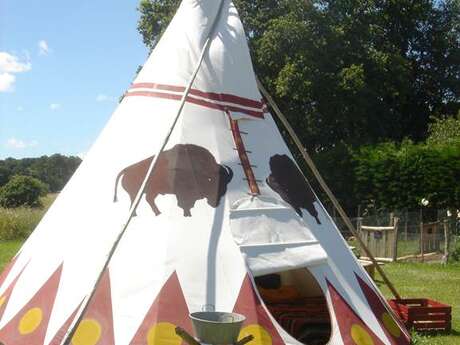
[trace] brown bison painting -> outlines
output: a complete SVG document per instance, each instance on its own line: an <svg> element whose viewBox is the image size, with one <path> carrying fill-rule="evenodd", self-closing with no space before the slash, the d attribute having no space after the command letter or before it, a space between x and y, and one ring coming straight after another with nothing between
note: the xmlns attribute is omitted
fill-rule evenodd
<svg viewBox="0 0 460 345"><path fill-rule="evenodd" d="M145 191L146 200L156 215L161 213L155 203L156 197L160 194L175 194L178 206L183 209L184 217L191 217L191 210L197 200L206 198L209 205L214 208L218 207L221 197L227 192L227 185L233 177L233 171L227 166L218 164L212 154L205 148L191 144L178 144L169 150L163 151L160 155L154 172L148 179ZM128 193L132 203L139 190L154 156L152 156L125 168L117 176L115 184L114 202L117 202L117 189L120 178L122 187Z"/></svg>
<svg viewBox="0 0 460 345"><path fill-rule="evenodd" d="M278 155L278 154L271 157L269 162L271 173L266 180L267 184L276 192L280 195L282 199L291 205L301 217L303 214L301 208L306 209L312 217L314 217L317 223L321 224L318 217L318 213L313 204L316 198L308 182L305 178L292 159L291 159L286 155Z"/></svg>

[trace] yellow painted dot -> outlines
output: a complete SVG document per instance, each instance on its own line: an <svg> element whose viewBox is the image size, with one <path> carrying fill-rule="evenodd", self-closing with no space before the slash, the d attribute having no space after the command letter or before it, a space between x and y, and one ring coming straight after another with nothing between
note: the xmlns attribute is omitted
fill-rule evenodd
<svg viewBox="0 0 460 345"><path fill-rule="evenodd" d="M42 311L40 308L35 307L28 310L23 316L20 321L18 326L18 330L21 335L26 335L31 333L35 331L40 324L42 320L43 316Z"/></svg>
<svg viewBox="0 0 460 345"><path fill-rule="evenodd" d="M351 334L352 338L356 345L374 345L374 343L371 336L370 335L364 328L357 324L353 324L351 328Z"/></svg>
<svg viewBox="0 0 460 345"><path fill-rule="evenodd" d="M271 345L272 343L272 339L269 333L261 326L257 324L252 324L243 328L240 333L239 338L240 339L253 334L254 338L250 343L252 345Z"/></svg>
<svg viewBox="0 0 460 345"><path fill-rule="evenodd" d="M5 302L6 298L7 297L4 296L0 297L0 309Z"/></svg>
<svg viewBox="0 0 460 345"><path fill-rule="evenodd" d="M181 345L182 340L175 332L176 325L166 322L160 322L160 323L153 325L149 330L147 334L147 345Z"/></svg>
<svg viewBox="0 0 460 345"><path fill-rule="evenodd" d="M389 333L395 337L400 337L401 335L401 331L398 325L391 315L387 312L383 312L381 319L385 327Z"/></svg>
<svg viewBox="0 0 460 345"><path fill-rule="evenodd" d="M80 323L72 338L71 345L96 345L100 338L102 332L102 328L98 321L91 319L83 319Z"/></svg>

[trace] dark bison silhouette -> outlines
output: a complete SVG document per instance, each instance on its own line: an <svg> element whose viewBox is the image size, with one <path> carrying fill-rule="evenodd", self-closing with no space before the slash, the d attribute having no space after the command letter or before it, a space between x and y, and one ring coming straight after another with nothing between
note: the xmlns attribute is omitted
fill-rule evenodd
<svg viewBox="0 0 460 345"><path fill-rule="evenodd" d="M177 144L172 148L161 153L154 172L148 179L145 191L146 199L156 216L161 213L155 203L155 198L160 194L172 194L176 195L178 206L183 209L184 216L189 217L196 201L205 198L210 206L216 208L219 204L221 197L226 193L227 187L233 176L232 170L227 166L218 164L212 154L205 148L191 144ZM129 195L132 203L147 173L148 168L154 156L148 158L124 168L117 176L115 184L114 202L117 202L117 188L120 177L122 186Z"/></svg>
<svg viewBox="0 0 460 345"><path fill-rule="evenodd" d="M293 160L286 155L278 155L278 154L271 157L269 163L271 173L266 180L267 184L276 192L280 195L282 199L291 205L301 217L303 214L301 208L306 209L316 220L318 224L321 224L318 218L318 213L315 208L313 202L317 200L309 184L296 165Z"/></svg>

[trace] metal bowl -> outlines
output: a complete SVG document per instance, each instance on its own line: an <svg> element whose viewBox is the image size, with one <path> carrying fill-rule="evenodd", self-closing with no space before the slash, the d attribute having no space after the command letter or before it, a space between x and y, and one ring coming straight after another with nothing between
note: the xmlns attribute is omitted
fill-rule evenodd
<svg viewBox="0 0 460 345"><path fill-rule="evenodd" d="M243 315L235 313L219 312L213 312L208 311L204 312L197 312L189 314L196 335L201 342L208 344L218 345L229 344L233 344L237 342L241 327L246 318Z"/></svg>

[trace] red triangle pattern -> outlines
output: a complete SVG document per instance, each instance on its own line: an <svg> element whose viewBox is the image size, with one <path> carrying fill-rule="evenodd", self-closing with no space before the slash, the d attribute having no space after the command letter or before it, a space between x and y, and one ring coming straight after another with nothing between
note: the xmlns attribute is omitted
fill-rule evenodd
<svg viewBox="0 0 460 345"><path fill-rule="evenodd" d="M60 345L68 329L71 325L72 322L75 318L77 313L81 306L81 302L76 309L74 311L68 318L58 331L49 344L50 345Z"/></svg>
<svg viewBox="0 0 460 345"><path fill-rule="evenodd" d="M272 345L281 345L285 344L268 315L255 291L249 275L246 275L243 281L237 301L234 308L234 312L244 315L246 318L243 328L250 325L258 325L264 328L270 335L272 339Z"/></svg>
<svg viewBox="0 0 460 345"><path fill-rule="evenodd" d="M107 269L103 274L99 282L95 292L87 307L87 308L79 324L80 326L84 325L87 320L94 324L95 322L100 328L100 332L97 337L97 345L114 345L113 313L112 308L111 287L109 270ZM78 334L78 327L76 332Z"/></svg>
<svg viewBox="0 0 460 345"><path fill-rule="evenodd" d="M344 345L361 345L373 343L375 345L384 345L384 344L361 319L327 279L326 279L336 318Z"/></svg>
<svg viewBox="0 0 460 345"><path fill-rule="evenodd" d="M189 318L189 311L176 272L173 272L164 285L153 303L149 309L141 325L130 343L132 345L142 345L147 344L147 337L149 332L153 326L161 322L166 322L181 327L191 334L193 334L191 322Z"/></svg>
<svg viewBox="0 0 460 345"><path fill-rule="evenodd" d="M11 344L18 345L41 345L43 344L52 310L59 285L63 265L61 264L45 283L22 309L18 312L16 316L7 323L0 331L0 341L7 345Z"/></svg>
<svg viewBox="0 0 460 345"><path fill-rule="evenodd" d="M379 322L385 333L390 340L392 345L410 345L410 340L408 337L405 329L394 315L384 304L381 298L359 275L355 273L355 275L364 294L374 314ZM382 317L385 313L389 314L393 319L395 321L401 332L401 334L398 338L391 334L382 321Z"/></svg>
<svg viewBox="0 0 460 345"><path fill-rule="evenodd" d="M6 308L9 299L13 290L13 289L24 270L26 268L24 267L17 276L11 283L8 287L4 292L4 293L0 295L0 320Z"/></svg>

